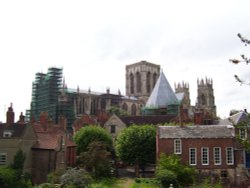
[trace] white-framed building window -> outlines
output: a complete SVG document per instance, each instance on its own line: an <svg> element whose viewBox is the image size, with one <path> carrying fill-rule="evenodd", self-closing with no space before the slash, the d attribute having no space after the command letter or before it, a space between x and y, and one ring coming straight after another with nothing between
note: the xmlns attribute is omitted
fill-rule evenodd
<svg viewBox="0 0 250 188"><path fill-rule="evenodd" d="M197 155L196 148L189 148L189 164L192 165L196 165L197 163Z"/></svg>
<svg viewBox="0 0 250 188"><path fill-rule="evenodd" d="M12 136L12 132L9 130L4 130L3 135L4 138L8 138Z"/></svg>
<svg viewBox="0 0 250 188"><path fill-rule="evenodd" d="M234 152L232 147L227 147L226 150L226 161L228 165L233 165L234 163Z"/></svg>
<svg viewBox="0 0 250 188"><path fill-rule="evenodd" d="M207 147L202 147L201 149L201 153L202 161L201 159L202 165L209 165L209 148Z"/></svg>
<svg viewBox="0 0 250 188"><path fill-rule="evenodd" d="M244 128L240 129L239 130L239 135L240 139L246 139L247 137L247 133L246 129L242 129Z"/></svg>
<svg viewBox="0 0 250 188"><path fill-rule="evenodd" d="M7 153L0 153L0 165L5 165L7 161Z"/></svg>
<svg viewBox="0 0 250 188"><path fill-rule="evenodd" d="M182 152L182 146L181 139L175 139L174 142L174 153L177 154L181 154Z"/></svg>
<svg viewBox="0 0 250 188"><path fill-rule="evenodd" d="M214 147L214 164L217 165L221 165L221 148L219 147Z"/></svg>

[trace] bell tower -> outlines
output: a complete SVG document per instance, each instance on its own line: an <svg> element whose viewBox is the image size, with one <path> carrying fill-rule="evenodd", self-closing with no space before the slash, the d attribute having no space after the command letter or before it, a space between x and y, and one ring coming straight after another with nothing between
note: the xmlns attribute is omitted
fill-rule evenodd
<svg viewBox="0 0 250 188"><path fill-rule="evenodd" d="M126 66L126 95L129 96L133 96L137 97L146 101L150 95L160 74L160 65L153 64L146 61L140 61L140 62L129 65Z"/></svg>
<svg viewBox="0 0 250 188"><path fill-rule="evenodd" d="M213 88L213 81L214 80L205 78L205 80L203 79L199 80L198 78L197 83L197 90L198 94L196 104L196 109L203 109L206 113L210 115L214 118L216 117L216 110L214 93Z"/></svg>

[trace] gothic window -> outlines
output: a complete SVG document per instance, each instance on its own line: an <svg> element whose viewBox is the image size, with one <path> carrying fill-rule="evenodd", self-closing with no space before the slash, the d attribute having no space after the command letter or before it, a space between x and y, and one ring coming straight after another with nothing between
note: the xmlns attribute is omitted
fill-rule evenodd
<svg viewBox="0 0 250 188"><path fill-rule="evenodd" d="M130 75L130 93L133 94L134 94L134 77L132 73Z"/></svg>
<svg viewBox="0 0 250 188"><path fill-rule="evenodd" d="M131 115L134 116L136 115L136 105L134 103L131 107Z"/></svg>
<svg viewBox="0 0 250 188"><path fill-rule="evenodd" d="M105 99L102 99L101 102L101 109L104 110L106 109L106 103Z"/></svg>
<svg viewBox="0 0 250 188"><path fill-rule="evenodd" d="M137 92L141 92L141 76L139 72L137 72L136 75L136 84Z"/></svg>
<svg viewBox="0 0 250 188"><path fill-rule="evenodd" d="M206 99L204 94L202 94L201 97L201 103L202 105L206 105Z"/></svg>
<svg viewBox="0 0 250 188"><path fill-rule="evenodd" d="M150 93L151 87L150 83L150 79L151 75L149 71L147 74L146 82L147 84L147 92Z"/></svg>
<svg viewBox="0 0 250 188"><path fill-rule="evenodd" d="M157 74L155 72L153 75L153 88L155 86L157 79Z"/></svg>
<svg viewBox="0 0 250 188"><path fill-rule="evenodd" d="M126 103L124 103L122 107L123 110L126 111L128 110L128 107Z"/></svg>

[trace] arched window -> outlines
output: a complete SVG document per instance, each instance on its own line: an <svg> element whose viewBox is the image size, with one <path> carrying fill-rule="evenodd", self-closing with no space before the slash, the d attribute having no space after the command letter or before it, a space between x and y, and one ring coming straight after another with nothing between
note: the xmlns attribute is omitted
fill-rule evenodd
<svg viewBox="0 0 250 188"><path fill-rule="evenodd" d="M134 77L132 73L130 75L130 93L133 94L134 94Z"/></svg>
<svg viewBox="0 0 250 188"><path fill-rule="evenodd" d="M102 99L101 102L101 110L105 110L106 108L106 103L105 99Z"/></svg>
<svg viewBox="0 0 250 188"><path fill-rule="evenodd" d="M202 105L206 105L206 99L204 94L202 94L201 97L201 103Z"/></svg>
<svg viewBox="0 0 250 188"><path fill-rule="evenodd" d="M132 104L131 109L131 115L134 116L136 115L136 105L134 104Z"/></svg>
<svg viewBox="0 0 250 188"><path fill-rule="evenodd" d="M147 74L146 80L147 88L147 92L150 93L151 89L150 81L152 80L150 80L151 74L149 71Z"/></svg>
<svg viewBox="0 0 250 188"><path fill-rule="evenodd" d="M125 102L122 106L122 108L125 112L126 111L128 110L128 106Z"/></svg>
<svg viewBox="0 0 250 188"><path fill-rule="evenodd" d="M157 79L157 74L155 72L153 75L153 88L155 86Z"/></svg>
<svg viewBox="0 0 250 188"><path fill-rule="evenodd" d="M141 76L139 72L137 72L136 75L136 84L137 92L141 92Z"/></svg>

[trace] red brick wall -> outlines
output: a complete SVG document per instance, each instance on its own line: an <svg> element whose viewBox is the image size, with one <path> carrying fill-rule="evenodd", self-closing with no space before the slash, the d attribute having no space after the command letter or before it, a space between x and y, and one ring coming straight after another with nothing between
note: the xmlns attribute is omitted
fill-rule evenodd
<svg viewBox="0 0 250 188"><path fill-rule="evenodd" d="M198 169L221 169L234 168L234 165L227 165L226 162L226 147L234 147L234 141L232 138L228 138L208 139L207 138L201 139L184 139L186 138L180 140L182 140L182 154L180 154L181 159L183 163L189 164L189 148L196 148L197 156L197 165L193 165ZM159 158L160 153L173 154L174 152L174 139L158 139L158 144L157 148L158 152L157 153L157 157ZM201 162L201 148L204 147L208 147L209 149L209 165L202 165ZM213 148L215 147L221 147L221 165L214 165L214 155ZM235 156L234 159L236 158Z"/></svg>
<svg viewBox="0 0 250 188"><path fill-rule="evenodd" d="M51 150L35 149L33 149L33 158L32 175L32 179L34 184L38 184L46 182L47 178L47 174L55 169L55 164L56 156L55 151Z"/></svg>

